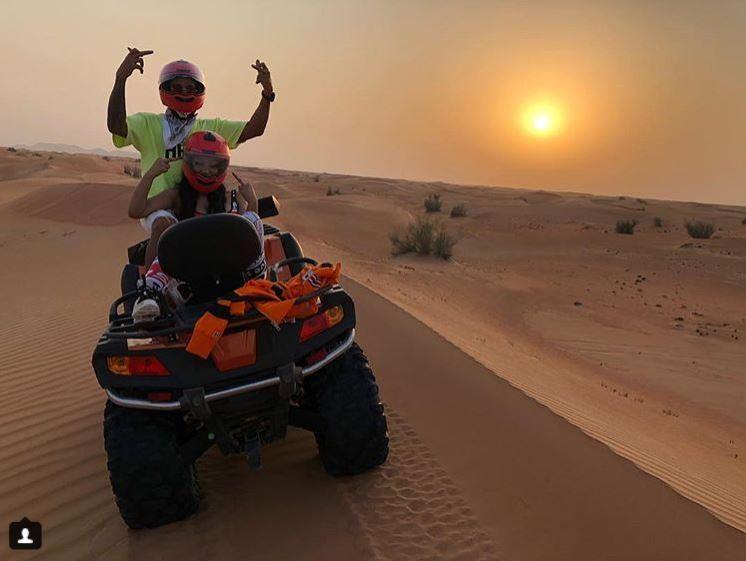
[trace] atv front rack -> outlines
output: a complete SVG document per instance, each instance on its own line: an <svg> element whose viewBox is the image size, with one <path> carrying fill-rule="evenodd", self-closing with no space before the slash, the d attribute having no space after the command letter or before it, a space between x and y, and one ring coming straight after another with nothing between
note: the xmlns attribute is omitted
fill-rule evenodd
<svg viewBox="0 0 746 561"><path fill-rule="evenodd" d="M355 339L355 329L352 328L347 337L343 340L321 360L303 368L299 368L293 364L278 368L275 376L209 393L204 393L204 402L210 402L287 383L285 371L280 372L284 369L291 368L291 372L301 380L305 377L318 371L336 359L349 349ZM185 410L191 409L185 395L179 401L156 402L119 396L110 389L105 389L108 399L117 405L129 408L166 411Z"/></svg>

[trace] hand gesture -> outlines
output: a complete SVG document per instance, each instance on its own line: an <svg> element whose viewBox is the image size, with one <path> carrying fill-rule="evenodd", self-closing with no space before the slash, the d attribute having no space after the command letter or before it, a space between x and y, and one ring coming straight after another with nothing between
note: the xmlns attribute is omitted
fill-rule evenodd
<svg viewBox="0 0 746 561"><path fill-rule="evenodd" d="M257 59L254 65L253 63L251 67L257 70L257 74L256 83L261 83L263 90L268 93L271 93L273 90L270 72L266 64Z"/></svg>
<svg viewBox="0 0 746 561"><path fill-rule="evenodd" d="M238 190L247 204L247 208L255 212L257 211L257 197L254 189L250 182L242 180L234 171L232 174L238 183Z"/></svg>
<svg viewBox="0 0 746 561"><path fill-rule="evenodd" d="M157 177L167 172L170 168L171 162L176 161L176 158L170 159L158 158L154 163L148 171L148 175L152 178Z"/></svg>
<svg viewBox="0 0 746 561"><path fill-rule="evenodd" d="M137 49L128 47L128 53L119 67L116 73L117 78L126 80L137 68L142 75L144 68L144 57L153 53L154 51L150 50L140 51Z"/></svg>
<svg viewBox="0 0 746 561"><path fill-rule="evenodd" d="M237 180L239 188L249 183L243 181L235 172L231 172L231 173L236 180Z"/></svg>

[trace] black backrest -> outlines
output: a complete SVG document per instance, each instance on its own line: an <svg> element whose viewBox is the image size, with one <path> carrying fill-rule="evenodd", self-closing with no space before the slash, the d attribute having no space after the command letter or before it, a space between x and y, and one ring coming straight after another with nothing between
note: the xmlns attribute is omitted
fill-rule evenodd
<svg viewBox="0 0 746 561"><path fill-rule="evenodd" d="M236 214L221 213L188 219L177 223L166 230L161 237L158 246L158 259L164 272L195 287L207 284L212 284L224 277L239 275L257 260L262 253L259 238L253 225L244 217Z"/></svg>

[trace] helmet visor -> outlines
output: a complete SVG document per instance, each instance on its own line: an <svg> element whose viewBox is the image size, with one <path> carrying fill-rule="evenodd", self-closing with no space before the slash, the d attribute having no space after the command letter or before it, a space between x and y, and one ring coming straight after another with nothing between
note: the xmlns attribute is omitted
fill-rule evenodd
<svg viewBox="0 0 746 561"><path fill-rule="evenodd" d="M179 76L175 76L162 83L161 88L170 93L177 95L192 96L204 93L205 89L204 85L191 77Z"/></svg>
<svg viewBox="0 0 746 561"><path fill-rule="evenodd" d="M205 178L215 178L225 174L229 165L229 160L223 156L206 154L192 153L187 152L184 157L185 164L196 174Z"/></svg>

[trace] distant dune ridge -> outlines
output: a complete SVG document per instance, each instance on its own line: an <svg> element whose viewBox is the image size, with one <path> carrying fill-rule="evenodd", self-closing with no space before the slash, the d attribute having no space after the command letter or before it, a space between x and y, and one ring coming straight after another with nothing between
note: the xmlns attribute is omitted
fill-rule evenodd
<svg viewBox="0 0 746 561"><path fill-rule="evenodd" d="M75 154L92 154L104 156L124 157L129 158L139 158L139 154L134 151L128 149L116 150L108 150L100 148L85 148L75 145L60 143L38 142L32 145L22 145L24 144L13 145L14 148L24 149L34 151L40 151L57 152Z"/></svg>
<svg viewBox="0 0 746 561"><path fill-rule="evenodd" d="M46 152L37 145L26 150L0 149L0 256L7 274L0 275L3 298L0 326L0 533L23 514L44 524L45 545L38 559L160 559L167 553L184 559L225 558L250 549L262 558L398 560L451 559L597 559L608 557L645 560L697 558L743 560L746 536L746 376L746 207L455 185L252 168L235 168L261 195L278 195L281 215L270 222L294 231L308 256L341 261L359 305L361 338L380 374L382 395L391 413L392 460L385 468L358 479L332 480L319 468L311 435L291 430L287 441L267 447L264 471L249 475L241 458L223 458L215 451L199 462L206 507L190 520L152 532L127 532L118 515L109 486L101 437L102 394L90 368L90 353L105 324L108 306L116 296L127 246L146 237L138 223L126 217L128 200L137 180L123 173L129 159L107 155ZM452 259L393 254L389 234L425 214L424 199L439 193L443 208L427 214L456 239ZM692 219L715 225L711 239L691 239L684 224ZM622 456L714 514L722 522L617 456ZM638 221L631 236L614 233L619 220ZM450 210L461 203L469 212L451 219Z"/></svg>

